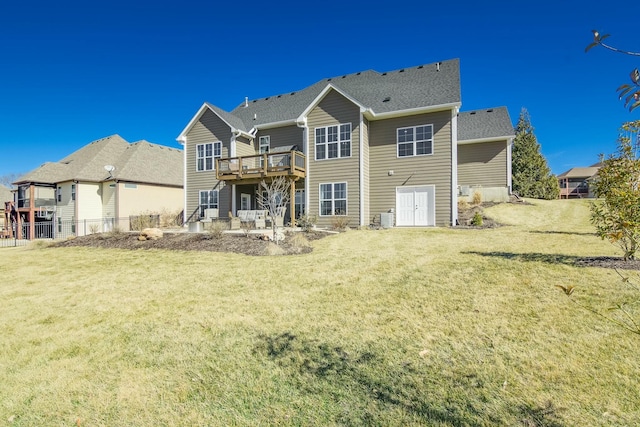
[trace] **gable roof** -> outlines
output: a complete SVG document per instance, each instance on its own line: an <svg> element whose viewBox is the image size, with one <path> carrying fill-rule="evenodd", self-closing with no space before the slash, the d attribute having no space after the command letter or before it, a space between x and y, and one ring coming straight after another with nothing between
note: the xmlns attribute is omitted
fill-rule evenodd
<svg viewBox="0 0 640 427"><path fill-rule="evenodd" d="M370 70L324 79L298 91L242 102L229 113L209 103L205 103L177 139L183 138L207 108L215 113L232 128L247 133L253 129L277 123L295 122L318 98L329 87L334 88L367 110L371 117L397 112L434 108L460 104L460 84L459 59L445 61L382 73Z"/></svg>
<svg viewBox="0 0 640 427"><path fill-rule="evenodd" d="M515 132L506 107L494 107L496 108L484 109L458 113L458 143L467 143L485 141L493 139L507 139L515 137Z"/></svg>
<svg viewBox="0 0 640 427"><path fill-rule="evenodd" d="M599 170L599 166L591 166L589 167L576 167L572 168L557 176L559 178L589 178L595 176Z"/></svg>
<svg viewBox="0 0 640 427"><path fill-rule="evenodd" d="M30 182L50 184L74 180L82 181L99 182L114 178L118 180L160 184L164 185L183 186L183 171L182 151L180 150L143 141L131 144L118 135L113 135L108 137L96 140L88 144L57 162L49 162L44 164L20 178L14 184ZM111 175L104 169L107 164L115 167Z"/></svg>

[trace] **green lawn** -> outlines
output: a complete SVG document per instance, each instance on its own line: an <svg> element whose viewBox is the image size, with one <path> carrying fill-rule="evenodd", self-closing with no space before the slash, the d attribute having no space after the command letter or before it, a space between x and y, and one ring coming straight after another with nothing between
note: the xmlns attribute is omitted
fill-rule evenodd
<svg viewBox="0 0 640 427"><path fill-rule="evenodd" d="M587 202L562 200L524 205L497 205L486 212L508 227L480 230L435 228L351 231L313 242L314 252L298 256L261 257L203 252L131 251L79 248L0 248L0 425L20 426L301 425L437 425L584 426L640 425L639 358L640 338L571 303L555 285L576 285L575 300L602 311L623 300L640 297L623 285L614 270L573 266L578 257L619 255L615 247L595 236L589 223Z"/></svg>

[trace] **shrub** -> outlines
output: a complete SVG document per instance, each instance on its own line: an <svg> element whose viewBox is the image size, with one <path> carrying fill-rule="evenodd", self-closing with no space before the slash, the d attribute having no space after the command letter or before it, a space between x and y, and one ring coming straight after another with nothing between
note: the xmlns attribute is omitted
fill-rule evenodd
<svg viewBox="0 0 640 427"><path fill-rule="evenodd" d="M297 224L302 230L306 232L310 232L315 226L317 222L317 217L314 215L302 215L301 217L296 220Z"/></svg>
<svg viewBox="0 0 640 427"><path fill-rule="evenodd" d="M278 245L274 244L276 243L269 242L264 251L265 255L273 256L284 255L286 254L286 252L283 248Z"/></svg>
<svg viewBox="0 0 640 427"><path fill-rule="evenodd" d="M482 196L480 192L479 191L475 191L473 194L472 199L472 204L475 205L480 205L482 202Z"/></svg>
<svg viewBox="0 0 640 427"><path fill-rule="evenodd" d="M476 212L473 217L471 221L471 224L474 226L478 226L478 227L483 225L483 218L481 213L480 212Z"/></svg>
<svg viewBox="0 0 640 427"><path fill-rule="evenodd" d="M465 211L469 209L470 207L470 205L466 199L459 199L458 202L458 209L462 211Z"/></svg>
<svg viewBox="0 0 640 427"><path fill-rule="evenodd" d="M178 227L182 225L182 220L183 214L181 210L175 211L170 211L164 208L160 212L159 216L160 218L160 227Z"/></svg>
<svg viewBox="0 0 640 427"><path fill-rule="evenodd" d="M337 216L333 216L331 220L331 224L333 229L339 231L343 231L347 229L350 220L348 216L336 215Z"/></svg>
<svg viewBox="0 0 640 427"><path fill-rule="evenodd" d="M97 224L94 223L89 225L89 233L91 234L95 234L99 232L100 226L101 225Z"/></svg>
<svg viewBox="0 0 640 427"><path fill-rule="evenodd" d="M146 228L155 228L159 226L159 215L151 213L147 211L148 212L143 212L136 216L129 216L130 226L131 231L140 231Z"/></svg>
<svg viewBox="0 0 640 427"><path fill-rule="evenodd" d="M207 233L216 238L220 238L225 230L228 230L229 226L227 222L223 221L212 221L206 228Z"/></svg>
<svg viewBox="0 0 640 427"><path fill-rule="evenodd" d="M304 234L297 232L294 233L294 234L290 236L288 240L289 240L290 244L295 248L302 248L309 247L312 245L311 244Z"/></svg>

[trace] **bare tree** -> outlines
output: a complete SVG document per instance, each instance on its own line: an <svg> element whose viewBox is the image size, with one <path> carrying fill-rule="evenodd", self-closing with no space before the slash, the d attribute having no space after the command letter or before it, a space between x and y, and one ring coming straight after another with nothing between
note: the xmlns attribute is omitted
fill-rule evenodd
<svg viewBox="0 0 640 427"><path fill-rule="evenodd" d="M283 176L275 178L269 182L261 180L256 197L258 206L262 209L267 211L271 221L273 239L277 244L281 238L278 229L277 218L284 216L284 212L290 199L291 182Z"/></svg>
<svg viewBox="0 0 640 427"><path fill-rule="evenodd" d="M18 180L18 178L23 174L15 173L11 173L4 175L0 176L0 184L4 185L8 187L12 187L12 183Z"/></svg>

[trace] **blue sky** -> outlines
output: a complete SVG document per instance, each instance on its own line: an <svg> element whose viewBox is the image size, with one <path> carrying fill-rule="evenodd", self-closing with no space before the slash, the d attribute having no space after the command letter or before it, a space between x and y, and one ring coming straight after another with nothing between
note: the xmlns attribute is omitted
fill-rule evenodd
<svg viewBox="0 0 640 427"><path fill-rule="evenodd" d="M328 0L312 3L181 1L138 1L80 2L35 0L28 2L2 2L0 15L0 176L25 173L48 161L57 161L89 142L116 133L131 142L142 139L178 148L175 139L205 100L229 111L242 102L246 95L251 99L299 90L324 78L370 69L383 72L454 58L461 60L462 111L506 105L515 126L522 106L529 111L536 136L554 174L576 166L585 166L598 162L598 154L614 152L618 129L624 121L640 119L640 112L629 113L617 99L615 88L629 81L629 72L640 64L640 59L596 49L584 54L593 28L613 35L608 41L622 48L640 50L634 20L638 9L628 2L493 1L427 2L423 1L370 2Z"/></svg>

